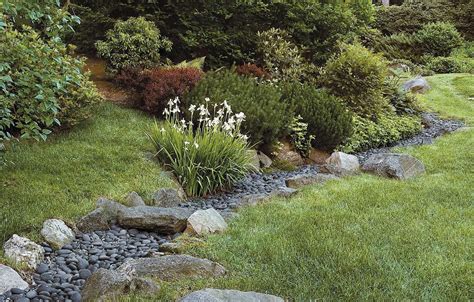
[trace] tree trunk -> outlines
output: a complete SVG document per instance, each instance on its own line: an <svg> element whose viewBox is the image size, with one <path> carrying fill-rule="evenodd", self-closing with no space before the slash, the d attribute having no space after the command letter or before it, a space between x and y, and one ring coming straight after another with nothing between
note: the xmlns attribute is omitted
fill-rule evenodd
<svg viewBox="0 0 474 302"><path fill-rule="evenodd" d="M384 6L389 6L390 4L390 0L382 0L383 7Z"/></svg>

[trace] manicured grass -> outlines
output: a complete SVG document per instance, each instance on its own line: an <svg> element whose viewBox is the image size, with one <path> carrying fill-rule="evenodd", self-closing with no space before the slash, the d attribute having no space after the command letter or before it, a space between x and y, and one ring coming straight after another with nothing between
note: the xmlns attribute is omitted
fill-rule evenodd
<svg viewBox="0 0 474 302"><path fill-rule="evenodd" d="M334 181L323 186L309 186L292 199L275 199L264 205L240 210L240 218L233 221L225 234L210 236L204 246L190 247L187 252L221 262L229 271L228 276L220 279L163 283L163 293L152 300L171 301L190 291L206 287L230 288L271 293L297 301L334 300L417 300L466 301L472 298L474 283L473 243L474 233L473 219L474 181L474 130L467 129L439 138L435 144L398 150L414 155L425 163L427 171L425 175L409 181L384 179L369 175L356 176L340 181ZM474 85L474 78L463 75L442 75L429 78L433 89L424 99L425 104L447 116L455 116L471 123L474 115L472 104L464 94L468 86Z"/></svg>
<svg viewBox="0 0 474 302"><path fill-rule="evenodd" d="M152 152L153 148L145 136L145 130L152 124L153 119L137 111L120 107L110 103L99 105L93 118L72 129L52 136L45 142L19 144L13 151L8 153L6 159L14 163L0 170L0 243L6 240L14 233L26 235L33 239L38 239L39 230L43 221L49 218L60 218L70 222L94 208L96 199L101 196L120 199L131 191L136 191L144 197L148 197L152 192L161 187L173 185L168 177L162 172L157 163L148 159L147 152Z"/></svg>

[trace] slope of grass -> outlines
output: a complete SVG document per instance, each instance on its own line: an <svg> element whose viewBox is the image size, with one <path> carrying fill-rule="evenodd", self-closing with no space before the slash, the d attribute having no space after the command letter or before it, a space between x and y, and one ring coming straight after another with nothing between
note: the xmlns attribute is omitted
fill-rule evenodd
<svg viewBox="0 0 474 302"><path fill-rule="evenodd" d="M50 218L58 218L71 221L93 209L97 198L101 196L121 199L130 191L136 191L146 197L160 187L173 185L162 172L157 164L149 160L146 153L153 150L145 135L146 128L151 125L153 119L135 110L122 108L113 104L107 103L99 106L93 118L69 131L50 136L47 142L29 143L21 143L11 152L7 153L7 160L14 163L0 169L0 243L6 240L14 233L25 234L36 240L43 220Z"/></svg>
<svg viewBox="0 0 474 302"><path fill-rule="evenodd" d="M309 186L292 199L276 199L264 205L241 210L240 217L233 221L225 234L210 236L204 246L190 247L187 252L221 262L229 271L229 275L220 279L192 281L188 280L177 283L163 283L163 293L151 300L171 301L190 291L206 287L229 288L265 292L299 301L332 300L417 300L466 301L471 299L474 286L474 228L473 224L474 178L474 131L470 128L440 138L432 145L397 150L411 154L423 161L427 171L425 175L409 181L384 179L369 175L356 176L340 181L334 181L323 186ZM462 118L469 123L473 123L474 109L465 92L474 85L474 77L465 75L441 75L429 78L433 89L424 98L425 105L447 116Z"/></svg>

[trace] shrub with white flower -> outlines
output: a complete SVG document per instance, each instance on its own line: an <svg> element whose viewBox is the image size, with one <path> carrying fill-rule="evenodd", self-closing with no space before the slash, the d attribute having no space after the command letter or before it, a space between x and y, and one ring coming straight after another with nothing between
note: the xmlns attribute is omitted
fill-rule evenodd
<svg viewBox="0 0 474 302"><path fill-rule="evenodd" d="M252 158L246 136L240 133L241 125L245 119L244 113L233 114L231 107L225 101L219 105L214 105L209 109L209 99L205 98L206 103L199 106L191 105L188 110L190 118L188 121L184 119L185 113L180 110L180 102L177 98L168 102L168 107L164 111L165 121L155 123L148 135L157 150L157 158L167 167L173 171L178 180L189 196L201 196L215 192L220 189L231 187L236 182L254 169L251 164Z"/></svg>

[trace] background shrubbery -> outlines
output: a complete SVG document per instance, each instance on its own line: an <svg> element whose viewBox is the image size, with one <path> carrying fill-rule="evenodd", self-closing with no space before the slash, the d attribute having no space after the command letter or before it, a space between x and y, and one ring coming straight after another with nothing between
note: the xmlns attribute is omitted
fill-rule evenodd
<svg viewBox="0 0 474 302"><path fill-rule="evenodd" d="M255 144L267 144L272 143L285 134L286 128L292 117L290 112L288 112L288 105L281 101L281 94L276 87L263 83L257 83L253 78L240 76L232 71L225 70L218 72L208 72L206 75L186 97L185 108L192 104L198 105L203 102L206 98L210 98L212 105L221 103L227 101L236 112L244 112L246 116L246 120L243 125L242 132L250 136L250 141Z"/></svg>

